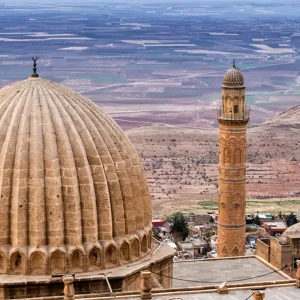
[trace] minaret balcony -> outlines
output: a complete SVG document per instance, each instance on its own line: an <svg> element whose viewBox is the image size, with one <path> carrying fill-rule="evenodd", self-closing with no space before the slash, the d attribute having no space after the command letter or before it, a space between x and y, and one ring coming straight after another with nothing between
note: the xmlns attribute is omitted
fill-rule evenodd
<svg viewBox="0 0 300 300"><path fill-rule="evenodd" d="M236 113L228 112L230 113L224 112L224 111L222 107L217 108L217 119L221 121L240 121L247 122L250 118L250 106L245 106L244 110L241 112Z"/></svg>

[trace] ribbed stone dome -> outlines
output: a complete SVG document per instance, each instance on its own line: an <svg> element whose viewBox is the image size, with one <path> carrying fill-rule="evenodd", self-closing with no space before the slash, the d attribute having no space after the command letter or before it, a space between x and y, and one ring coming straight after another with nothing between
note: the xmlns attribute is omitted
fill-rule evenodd
<svg viewBox="0 0 300 300"><path fill-rule="evenodd" d="M128 138L116 123L91 101L63 85L39 78L30 78L10 85L0 89L0 184L1 191L0 206L0 273L15 274L45 274L90 271L115 266L135 260L149 252L151 247L151 203L148 185L140 159Z"/></svg>
<svg viewBox="0 0 300 300"><path fill-rule="evenodd" d="M237 68L235 66L231 68L225 73L223 81L223 87L230 87L234 88L239 87L244 87L244 80L242 72Z"/></svg>

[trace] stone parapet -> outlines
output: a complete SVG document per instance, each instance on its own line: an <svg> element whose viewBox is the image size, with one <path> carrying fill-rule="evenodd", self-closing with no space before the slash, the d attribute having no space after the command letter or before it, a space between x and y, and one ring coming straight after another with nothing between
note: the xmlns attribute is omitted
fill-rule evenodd
<svg viewBox="0 0 300 300"><path fill-rule="evenodd" d="M152 233L150 229L147 231L140 231L140 237L136 235L129 236L125 238L117 238L110 241L101 241L97 243L86 243L82 245L72 246L71 245L58 247L48 247L42 246L37 248L29 247L18 247L4 246L0 247L0 274L26 274L31 275L54 274L74 273L99 270L123 265L138 260L151 252L152 242Z"/></svg>
<svg viewBox="0 0 300 300"><path fill-rule="evenodd" d="M77 294L96 293L110 293L110 290L105 279L107 278L113 291L118 292L122 291L127 292L140 290L140 272L144 270L149 270L156 273L154 274L156 285L165 288L169 288L173 285L171 280L173 273L173 258L175 251L166 244L162 244L154 254L150 253L136 261L110 269L104 269L99 272L98 270L76 274L74 280L73 284ZM63 276L66 276L66 283L71 274L58 274L53 276L47 275L39 275L35 276L31 275L0 275L0 299L13 299L18 298L20 299L36 297L48 297L61 295L64 289Z"/></svg>

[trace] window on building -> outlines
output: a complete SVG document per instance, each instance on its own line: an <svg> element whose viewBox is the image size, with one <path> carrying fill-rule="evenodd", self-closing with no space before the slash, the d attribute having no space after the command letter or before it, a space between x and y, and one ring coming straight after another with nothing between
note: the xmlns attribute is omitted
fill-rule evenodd
<svg viewBox="0 0 300 300"><path fill-rule="evenodd" d="M238 105L234 105L234 113L238 113L239 112L238 107Z"/></svg>
<svg viewBox="0 0 300 300"><path fill-rule="evenodd" d="M293 269L296 270L297 270L297 260L300 260L300 258L294 258L293 261Z"/></svg>

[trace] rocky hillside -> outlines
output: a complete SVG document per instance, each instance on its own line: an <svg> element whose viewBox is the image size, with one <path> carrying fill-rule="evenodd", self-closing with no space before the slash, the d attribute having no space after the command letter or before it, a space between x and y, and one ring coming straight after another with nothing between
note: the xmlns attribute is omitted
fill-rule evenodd
<svg viewBox="0 0 300 300"><path fill-rule="evenodd" d="M201 130L164 126L152 126L148 125L133 129L127 132L141 156L148 175L155 215L165 215L177 210L192 211L216 210L218 163L218 130ZM295 211L300 210L300 201L296 199L300 194L300 125L300 105L278 115L273 119L261 125L249 129L248 134L247 181L248 211L254 211L272 210L277 211ZM291 200L281 201L287 198Z"/></svg>
<svg viewBox="0 0 300 300"><path fill-rule="evenodd" d="M300 128L300 105L297 105L284 112L280 113L272 119L267 121L260 126L284 127Z"/></svg>

